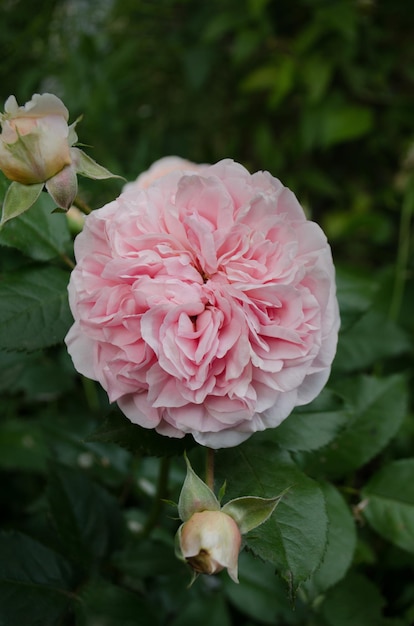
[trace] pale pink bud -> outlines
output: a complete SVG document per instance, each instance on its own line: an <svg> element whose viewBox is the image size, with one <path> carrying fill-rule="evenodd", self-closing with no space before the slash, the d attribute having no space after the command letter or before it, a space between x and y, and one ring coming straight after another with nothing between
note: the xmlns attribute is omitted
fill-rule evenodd
<svg viewBox="0 0 414 626"><path fill-rule="evenodd" d="M46 93L42 95L35 94L30 101L23 106L19 107L14 96L10 96L5 103L5 113L0 116L0 120L2 131L0 135L0 168L9 179L27 185L44 182L58 173L66 166L71 164L70 146L70 130L67 123L69 115L68 111L61 100L54 95Z"/></svg>
<svg viewBox="0 0 414 626"><path fill-rule="evenodd" d="M238 559L241 543L241 534L237 524L230 516L220 511L205 511L193 513L190 519L181 526L179 532L179 543L182 556L196 573L215 574L226 568L233 581L238 583Z"/></svg>

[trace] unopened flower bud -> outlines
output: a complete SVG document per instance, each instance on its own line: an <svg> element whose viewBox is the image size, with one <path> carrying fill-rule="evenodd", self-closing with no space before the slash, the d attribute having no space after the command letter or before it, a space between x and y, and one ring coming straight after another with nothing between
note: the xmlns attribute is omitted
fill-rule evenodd
<svg viewBox="0 0 414 626"><path fill-rule="evenodd" d="M215 574L226 568L233 581L238 583L238 559L241 543L241 533L238 526L232 517L220 511L205 511L195 513L179 528L179 546L182 556L196 573Z"/></svg>
<svg viewBox="0 0 414 626"><path fill-rule="evenodd" d="M29 102L19 108L15 96L10 96L5 103L5 113L0 116L0 120L2 131L0 135L0 168L9 179L27 185L45 182L58 173L66 166L71 164L70 143L70 129L67 124L69 116L68 111L62 101L54 95L46 93L42 95L35 94Z"/></svg>

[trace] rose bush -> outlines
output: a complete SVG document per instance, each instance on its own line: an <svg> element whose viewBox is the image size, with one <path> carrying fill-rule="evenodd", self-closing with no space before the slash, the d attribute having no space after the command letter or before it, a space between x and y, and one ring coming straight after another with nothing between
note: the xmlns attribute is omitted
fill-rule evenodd
<svg viewBox="0 0 414 626"><path fill-rule="evenodd" d="M65 340L77 371L99 382L132 422L172 437L181 437L190 432L199 444L217 448L235 446L256 431L280 425L296 405L307 403L317 396L327 381L336 348L339 320L333 261L325 235L318 225L308 220L293 193L267 172L250 173L242 166L228 159L193 173L171 172L143 188L136 187L87 217L84 229L75 240L76 265L69 284L69 301L75 321Z"/></svg>
<svg viewBox="0 0 414 626"><path fill-rule="evenodd" d="M0 116L2 131L0 138L0 168L9 179L24 184L34 184L46 181L59 172L67 165L71 163L68 120L69 116L68 110L60 99L54 95L46 93L41 95L35 93L31 100L24 105L19 107L14 96L10 96L5 103L5 113Z"/></svg>

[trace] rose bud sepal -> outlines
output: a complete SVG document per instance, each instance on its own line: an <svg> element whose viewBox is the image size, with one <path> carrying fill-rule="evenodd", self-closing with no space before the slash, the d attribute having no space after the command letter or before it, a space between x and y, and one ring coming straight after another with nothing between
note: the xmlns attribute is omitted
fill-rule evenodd
<svg viewBox="0 0 414 626"><path fill-rule="evenodd" d="M65 167L57 174L46 182L45 186L48 192L58 207L66 212L71 207L76 197L78 189L78 185L76 171L74 165L72 164Z"/></svg>
<svg viewBox="0 0 414 626"><path fill-rule="evenodd" d="M178 505L178 511L180 519L185 523L195 513L206 510L213 511L220 511L220 504L217 498L213 492L203 480L199 478L192 468L187 456L185 456L187 467L187 473L180 495Z"/></svg>
<svg viewBox="0 0 414 626"><path fill-rule="evenodd" d="M225 504L221 509L222 512L232 517L239 527L241 534L245 534L267 521L284 495L289 490L287 489L274 498L265 498L254 496L245 496L234 499Z"/></svg>
<svg viewBox="0 0 414 626"><path fill-rule="evenodd" d="M96 180L101 180L111 178L118 178L122 179L123 177L114 174L104 167L100 165L84 152L76 147L72 147L70 152L75 169L77 173L85 177Z"/></svg>
<svg viewBox="0 0 414 626"><path fill-rule="evenodd" d="M8 221L18 216L27 210L36 202L43 188L43 183L39 183L27 185L14 181L9 186L4 197L0 227L4 225Z"/></svg>

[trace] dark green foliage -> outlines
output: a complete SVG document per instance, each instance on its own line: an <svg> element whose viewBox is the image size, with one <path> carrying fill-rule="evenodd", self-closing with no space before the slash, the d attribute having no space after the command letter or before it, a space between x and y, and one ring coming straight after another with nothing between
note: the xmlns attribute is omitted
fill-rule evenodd
<svg viewBox="0 0 414 626"><path fill-rule="evenodd" d="M192 437L187 436L182 439L174 439L161 436L152 429L138 429L118 410L110 413L99 427L97 431L90 436L89 440L93 441L110 442L116 443L128 450L158 457L166 457L180 455L196 445Z"/></svg>
<svg viewBox="0 0 414 626"><path fill-rule="evenodd" d="M61 556L40 543L21 533L13 532L0 535L0 553L1 559L0 590L1 610L0 623L3 625L23 623L29 626L51 626L56 623L62 613L74 599L70 591L73 581L73 575L68 562Z"/></svg>
<svg viewBox="0 0 414 626"><path fill-rule="evenodd" d="M2 304L0 316L0 348L10 350L24 350L31 351L53 345L63 340L70 325L71 318L67 301L67 272L55 267L37 267L31 267L11 272L4 276L0 284L0 297Z"/></svg>

